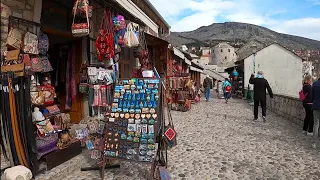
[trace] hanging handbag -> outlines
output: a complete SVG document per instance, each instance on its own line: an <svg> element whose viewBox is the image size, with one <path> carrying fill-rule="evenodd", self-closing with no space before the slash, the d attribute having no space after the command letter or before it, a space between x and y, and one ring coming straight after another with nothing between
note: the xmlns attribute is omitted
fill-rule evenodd
<svg viewBox="0 0 320 180"><path fill-rule="evenodd" d="M105 56L107 60L110 60L114 55L114 38L113 36L114 32L112 24L112 19L110 10L105 10L102 21L101 22L99 33L97 39L95 43L96 51L97 49L98 59L100 61L102 61Z"/></svg>
<svg viewBox="0 0 320 180"><path fill-rule="evenodd" d="M18 60L19 58L20 53L20 49L15 49L17 50L12 50L7 52L6 55L6 59L7 61L14 60Z"/></svg>
<svg viewBox="0 0 320 180"><path fill-rule="evenodd" d="M88 15L90 19L92 16L92 6L88 6L90 5L85 3L89 3L88 1L84 0L80 0L77 7L75 5L73 8L73 14L79 15L83 17L86 17L86 4L88 8Z"/></svg>
<svg viewBox="0 0 320 180"><path fill-rule="evenodd" d="M49 84L48 84L44 86L42 86L40 87L41 91L41 92L44 96L44 103L42 103L46 105L50 105L54 104L55 92L55 88Z"/></svg>
<svg viewBox="0 0 320 180"><path fill-rule="evenodd" d="M23 54L23 62L25 65L25 69L29 70L30 68L31 70L32 63L31 65L31 60L29 54Z"/></svg>
<svg viewBox="0 0 320 180"><path fill-rule="evenodd" d="M34 56L36 57L32 57L31 60L31 71L34 72L42 72L43 68L43 64L40 58L38 57L40 56Z"/></svg>
<svg viewBox="0 0 320 180"><path fill-rule="evenodd" d="M22 34L18 29L11 27L8 34L7 40L6 42L9 47L16 49L20 49L22 44Z"/></svg>
<svg viewBox="0 0 320 180"><path fill-rule="evenodd" d="M48 72L53 71L53 69L49 60L47 56L40 56L40 57L42 64L42 72L44 73Z"/></svg>
<svg viewBox="0 0 320 180"><path fill-rule="evenodd" d="M46 55L49 49L49 38L47 34L41 34L39 38L39 44L38 46L39 50L39 54L44 55Z"/></svg>
<svg viewBox="0 0 320 180"><path fill-rule="evenodd" d="M32 104L37 105L42 105L44 104L44 100L45 98L43 92L39 91L41 92L30 92L31 100Z"/></svg>
<svg viewBox="0 0 320 180"><path fill-rule="evenodd" d="M73 21L71 29L72 29L72 33L74 37L80 37L89 35L90 33L89 26L90 28L90 23L88 11L88 0L82 0L86 3L84 3L85 8L84 6L86 17L86 22L84 23L74 23L76 15L79 9L78 10L78 5L80 2L80 0L76 0L75 2L74 9L74 14Z"/></svg>
<svg viewBox="0 0 320 180"><path fill-rule="evenodd" d="M127 30L124 36L124 42L125 46L130 47L135 47L139 45L139 40L134 31L134 26L132 22L130 22L127 26Z"/></svg>
<svg viewBox="0 0 320 180"><path fill-rule="evenodd" d="M39 54L38 44L39 44L38 40L38 36L30 32L26 32L23 37L22 51L25 53L31 54L35 54L35 55Z"/></svg>

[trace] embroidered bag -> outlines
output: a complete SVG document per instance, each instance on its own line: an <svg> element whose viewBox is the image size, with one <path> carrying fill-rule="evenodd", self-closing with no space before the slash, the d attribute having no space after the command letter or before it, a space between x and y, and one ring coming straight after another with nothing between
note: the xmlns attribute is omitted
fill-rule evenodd
<svg viewBox="0 0 320 180"><path fill-rule="evenodd" d="M49 84L48 84L44 86L41 86L41 90L43 95L44 95L44 104L46 105L50 105L54 104L55 91L54 87Z"/></svg>
<svg viewBox="0 0 320 180"><path fill-rule="evenodd" d="M39 38L39 43L38 47L39 49L39 53L42 55L46 55L48 51L49 47L49 39L47 34L42 34Z"/></svg>
<svg viewBox="0 0 320 180"><path fill-rule="evenodd" d="M50 121L51 120L45 120L43 121L37 122L36 125L38 131L38 135L41 137L43 137L48 133L50 133L54 131L54 129Z"/></svg>
<svg viewBox="0 0 320 180"><path fill-rule="evenodd" d="M109 10L105 10L104 14L100 27L99 33L97 39L95 43L95 46L97 50L98 58L99 61L102 61L105 56L109 61L114 55L114 38L113 36L114 32L112 24L112 20L111 13Z"/></svg>
<svg viewBox="0 0 320 180"><path fill-rule="evenodd" d="M86 22L84 23L76 23L74 22L75 18L76 15L79 9L78 10L78 5L80 2L80 0L76 0L74 8L75 9L73 14L74 14L72 26L72 33L74 37L80 37L89 35L90 33L89 26L90 28L90 23L88 11L88 0L82 0L85 1L84 6L85 6Z"/></svg>
<svg viewBox="0 0 320 180"><path fill-rule="evenodd" d="M49 113L49 115L51 115L55 114L60 113L60 110L57 105L54 105L50 106L46 107L46 108Z"/></svg>
<svg viewBox="0 0 320 180"><path fill-rule="evenodd" d="M44 103L44 95L42 91L38 92L30 92L31 98L31 100L32 104L37 105L43 105Z"/></svg>
<svg viewBox="0 0 320 180"><path fill-rule="evenodd" d="M43 64L41 60L40 61L39 56L34 56L36 57L32 57L31 60L31 71L34 72L42 72L43 68L43 66L42 68Z"/></svg>
<svg viewBox="0 0 320 180"><path fill-rule="evenodd" d="M44 73L48 72L53 71L51 64L47 56L40 56L40 57L42 64L42 72Z"/></svg>
<svg viewBox="0 0 320 180"><path fill-rule="evenodd" d="M26 70L31 69L31 64L32 66L31 61L29 54L23 54L23 62L25 65L25 69L28 69Z"/></svg>
<svg viewBox="0 0 320 180"><path fill-rule="evenodd" d="M11 27L9 33L8 32L7 42L6 40L7 45L15 49L19 49L21 48L22 40L22 34L18 29Z"/></svg>
<svg viewBox="0 0 320 180"><path fill-rule="evenodd" d="M50 134L42 138L40 137L36 137L37 156L38 161L42 156L54 151L58 149L57 146L58 139L58 135L57 133L55 134Z"/></svg>
<svg viewBox="0 0 320 180"><path fill-rule="evenodd" d="M24 53L33 54L37 54L35 55L39 54L38 44L39 44L37 35L34 34L30 32L26 32L23 37L23 40L22 49Z"/></svg>

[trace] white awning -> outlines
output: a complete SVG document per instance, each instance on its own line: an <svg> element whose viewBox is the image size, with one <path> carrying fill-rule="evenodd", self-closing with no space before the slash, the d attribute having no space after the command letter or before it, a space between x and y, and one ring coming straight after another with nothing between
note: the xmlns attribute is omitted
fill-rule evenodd
<svg viewBox="0 0 320 180"><path fill-rule="evenodd" d="M191 61L189 60L185 57L184 59L186 64L191 65Z"/></svg>
<svg viewBox="0 0 320 180"><path fill-rule="evenodd" d="M179 50L177 48L173 47L174 54L182 59L185 59L185 57L183 53Z"/></svg>
<svg viewBox="0 0 320 180"><path fill-rule="evenodd" d="M190 66L190 70L193 71L194 71L198 72L203 73L203 70L200 69L192 66Z"/></svg>
<svg viewBox="0 0 320 180"><path fill-rule="evenodd" d="M158 35L158 32L159 26L148 17L143 11L130 0L114 0L119 4L134 16L139 19L143 22Z"/></svg>

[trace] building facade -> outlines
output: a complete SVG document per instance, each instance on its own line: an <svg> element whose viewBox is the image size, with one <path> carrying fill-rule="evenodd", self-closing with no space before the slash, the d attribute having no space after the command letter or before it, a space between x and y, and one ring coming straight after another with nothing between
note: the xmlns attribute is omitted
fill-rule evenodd
<svg viewBox="0 0 320 180"><path fill-rule="evenodd" d="M235 51L235 48L225 42L222 42L215 46L212 50L212 59L209 65L216 65L220 67L228 67L233 65L237 58Z"/></svg>
<svg viewBox="0 0 320 180"><path fill-rule="evenodd" d="M298 98L302 85L302 77L301 75L303 70L302 59L297 55L278 44L271 44L256 53L255 60L255 72L264 71L264 76L268 81L272 89L274 94L286 96L294 98ZM253 72L253 60L254 56L251 55L244 59L244 84L245 90L248 86L250 77ZM251 88L249 89L253 88L250 84Z"/></svg>

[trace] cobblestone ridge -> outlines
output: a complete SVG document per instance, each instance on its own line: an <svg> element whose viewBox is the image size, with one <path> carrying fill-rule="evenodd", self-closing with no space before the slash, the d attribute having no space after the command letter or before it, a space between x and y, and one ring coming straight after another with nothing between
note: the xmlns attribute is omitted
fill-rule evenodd
<svg viewBox="0 0 320 180"><path fill-rule="evenodd" d="M192 110L186 113L173 111L172 114L176 129L178 133L178 145L169 151L169 170L172 174L172 179L177 180L207 180L217 179L244 180L259 179L274 180L282 179L295 180L320 180L320 150L311 148L312 138L301 134L301 128L287 121L268 112L267 123L260 122L252 123L252 108L246 104L241 100L231 100L229 104L225 104L223 100L214 99L210 103L203 102L192 106ZM126 162L121 162L121 169L106 170L106 175L105 179L128 180L142 180L148 178L148 167L145 165ZM90 180L99 179L99 175L98 171L93 171L81 172L79 169L63 179L74 180ZM87 161L83 161L82 167L88 166Z"/></svg>

